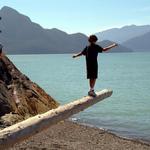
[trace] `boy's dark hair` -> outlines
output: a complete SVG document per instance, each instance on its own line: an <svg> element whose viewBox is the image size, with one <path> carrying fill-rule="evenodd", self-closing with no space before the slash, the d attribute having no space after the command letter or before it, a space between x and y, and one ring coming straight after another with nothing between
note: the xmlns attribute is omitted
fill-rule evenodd
<svg viewBox="0 0 150 150"><path fill-rule="evenodd" d="M98 40L97 36L93 35L90 35L88 39L89 42L96 42Z"/></svg>

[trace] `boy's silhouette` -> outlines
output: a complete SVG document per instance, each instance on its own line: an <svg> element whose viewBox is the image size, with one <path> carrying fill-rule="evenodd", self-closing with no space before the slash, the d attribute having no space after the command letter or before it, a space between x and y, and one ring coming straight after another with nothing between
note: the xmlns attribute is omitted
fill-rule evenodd
<svg viewBox="0 0 150 150"><path fill-rule="evenodd" d="M98 64L97 59L98 53L103 53L101 52L106 51L118 45L115 43L107 47L103 48L100 46L96 44L96 42L98 39L95 35L91 35L90 37L89 35L88 42L89 40L89 45L84 48L84 50L77 54L73 55L73 59L74 58L84 55L86 57L86 61L87 75L87 79L89 79L90 91L89 89L88 95L91 96L95 97L96 95L94 91L94 88L98 74Z"/></svg>

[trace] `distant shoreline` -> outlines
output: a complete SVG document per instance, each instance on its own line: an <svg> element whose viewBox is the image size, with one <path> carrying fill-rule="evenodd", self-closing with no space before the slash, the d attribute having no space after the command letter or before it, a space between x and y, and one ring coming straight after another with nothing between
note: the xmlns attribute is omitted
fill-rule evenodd
<svg viewBox="0 0 150 150"><path fill-rule="evenodd" d="M138 138L131 137L127 137L120 134L118 134L120 133L116 131L116 132L111 131L111 129L109 130L108 128L108 130L103 128L95 127L94 125L83 123L76 121L71 121L74 123L85 126L92 128L99 129L97 130L102 130L108 133L109 134L115 135L116 136L122 139L129 140L142 143L144 144L148 144L150 147L150 140L145 140L147 139L142 138L138 137L140 138L136 137Z"/></svg>
<svg viewBox="0 0 150 150"><path fill-rule="evenodd" d="M7 54L7 53L5 54L9 56L10 55L43 55L56 54L75 54L73 53L39 53L25 54ZM111 54L124 53L150 53L149 51L145 51L141 52L142 51L136 52L138 51L135 51L131 52L108 52L104 54Z"/></svg>

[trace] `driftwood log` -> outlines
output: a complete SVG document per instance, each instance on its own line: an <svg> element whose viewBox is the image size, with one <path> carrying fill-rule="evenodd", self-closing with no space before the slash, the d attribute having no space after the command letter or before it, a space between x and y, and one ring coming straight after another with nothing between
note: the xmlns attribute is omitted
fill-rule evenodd
<svg viewBox="0 0 150 150"><path fill-rule="evenodd" d="M19 123L15 124L0 131L0 149L5 149L10 147L17 143L34 135L51 126L63 120L68 118L73 115L81 111L82 111L90 106L112 95L112 91L110 90L105 89L97 93L97 97L91 97L87 96L75 101L51 110L43 114L37 115Z"/></svg>

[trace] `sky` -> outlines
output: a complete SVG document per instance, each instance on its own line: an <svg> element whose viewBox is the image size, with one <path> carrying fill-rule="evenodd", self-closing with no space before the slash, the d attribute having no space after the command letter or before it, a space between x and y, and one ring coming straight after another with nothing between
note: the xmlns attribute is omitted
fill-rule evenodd
<svg viewBox="0 0 150 150"><path fill-rule="evenodd" d="M37 23L41 25L42 27L50 29L53 28L57 28L64 31L68 33L75 33L79 32L83 33L87 35L93 34L104 30L117 27L121 27L127 25L135 24L136 25L145 25L150 24L150 0L0 0L0 9L4 6L8 6L15 9L21 13L29 17L32 21Z"/></svg>

